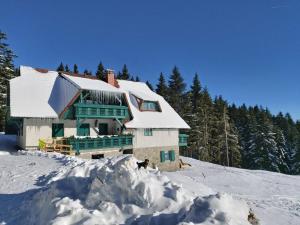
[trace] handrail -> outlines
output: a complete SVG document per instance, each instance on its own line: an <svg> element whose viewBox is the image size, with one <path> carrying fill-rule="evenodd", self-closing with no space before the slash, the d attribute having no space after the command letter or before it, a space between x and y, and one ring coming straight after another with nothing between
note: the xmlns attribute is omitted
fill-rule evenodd
<svg viewBox="0 0 300 225"><path fill-rule="evenodd" d="M79 138L71 137L66 139L67 144L72 145L73 149L77 151L77 152L83 150L90 150L110 148L120 148L126 146L131 146L133 143L133 136L131 135L120 135L116 136L108 136L93 138L88 137L86 138Z"/></svg>
<svg viewBox="0 0 300 225"><path fill-rule="evenodd" d="M96 104L80 103L76 103L78 104L74 104L75 108L75 113L76 117L81 118L118 118L123 119L127 117L128 117L128 108L127 106L107 105Z"/></svg>

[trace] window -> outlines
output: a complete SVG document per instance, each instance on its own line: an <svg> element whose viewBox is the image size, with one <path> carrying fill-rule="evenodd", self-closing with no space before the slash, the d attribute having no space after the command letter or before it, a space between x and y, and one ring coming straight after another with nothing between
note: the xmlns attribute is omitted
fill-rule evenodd
<svg viewBox="0 0 300 225"><path fill-rule="evenodd" d="M159 108L160 110L158 103L159 102L149 101L143 101L140 107L140 110L147 111L160 111Z"/></svg>
<svg viewBox="0 0 300 225"><path fill-rule="evenodd" d="M53 124L52 125L52 137L63 137L64 135L64 124L60 123L55 123Z"/></svg>
<svg viewBox="0 0 300 225"><path fill-rule="evenodd" d="M173 150L169 150L171 151L161 151L160 154L161 162L164 162L168 160L171 161L175 161L175 151Z"/></svg>
<svg viewBox="0 0 300 225"><path fill-rule="evenodd" d="M153 136L153 133L151 128L145 128L144 131L144 136Z"/></svg>
<svg viewBox="0 0 300 225"><path fill-rule="evenodd" d="M87 123L83 123L83 125L82 123L77 131L77 135L80 136L90 136L90 125Z"/></svg>

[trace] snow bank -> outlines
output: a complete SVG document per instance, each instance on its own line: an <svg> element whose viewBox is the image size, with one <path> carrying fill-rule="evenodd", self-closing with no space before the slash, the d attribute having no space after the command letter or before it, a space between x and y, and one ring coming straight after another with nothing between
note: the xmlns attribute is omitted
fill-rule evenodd
<svg viewBox="0 0 300 225"><path fill-rule="evenodd" d="M0 156L5 156L10 155L10 153L6 151L0 151Z"/></svg>
<svg viewBox="0 0 300 225"><path fill-rule="evenodd" d="M74 224L193 224L209 224L248 225L247 217L249 213L249 209L245 203L234 199L226 194L219 194L202 197L193 198L191 194L179 186L173 183L165 176L161 175L159 171L150 169L137 169L136 159L131 156L122 156L99 160L83 160L71 157L61 156L57 154L52 155L43 153L39 153L41 157L52 157L65 162L65 166L52 177L44 188L38 190L33 194L28 192L28 197L22 202L18 214L13 217L12 224L51 224L55 225Z"/></svg>

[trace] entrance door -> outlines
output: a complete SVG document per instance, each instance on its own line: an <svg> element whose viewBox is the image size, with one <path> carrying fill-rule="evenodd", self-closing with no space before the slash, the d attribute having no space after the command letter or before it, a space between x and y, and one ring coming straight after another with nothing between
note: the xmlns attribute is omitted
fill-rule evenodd
<svg viewBox="0 0 300 225"><path fill-rule="evenodd" d="M83 123L85 124L81 124L78 131L78 135L81 136L90 136L90 125L87 123Z"/></svg>
<svg viewBox="0 0 300 225"><path fill-rule="evenodd" d="M106 123L100 123L99 126L99 135L108 135L108 124Z"/></svg>

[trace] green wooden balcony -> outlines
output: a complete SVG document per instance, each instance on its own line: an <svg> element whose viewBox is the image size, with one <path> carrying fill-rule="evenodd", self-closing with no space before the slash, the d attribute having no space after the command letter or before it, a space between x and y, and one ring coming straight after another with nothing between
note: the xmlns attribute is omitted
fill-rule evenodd
<svg viewBox="0 0 300 225"><path fill-rule="evenodd" d="M188 142L188 135L184 134L179 134L179 145L180 147L185 146L187 146Z"/></svg>
<svg viewBox="0 0 300 225"><path fill-rule="evenodd" d="M83 103L78 103L74 105L75 107L75 116L78 118L114 118L123 119L127 118L129 114L128 112L128 108L127 106L109 105L91 104Z"/></svg>
<svg viewBox="0 0 300 225"><path fill-rule="evenodd" d="M66 143L67 144L72 146L72 149L78 152L86 150L98 150L110 148L117 148L128 147L132 146L133 140L133 136L131 135L117 135L113 136L108 136L93 138L85 137L87 138L77 138L73 137L67 138Z"/></svg>

